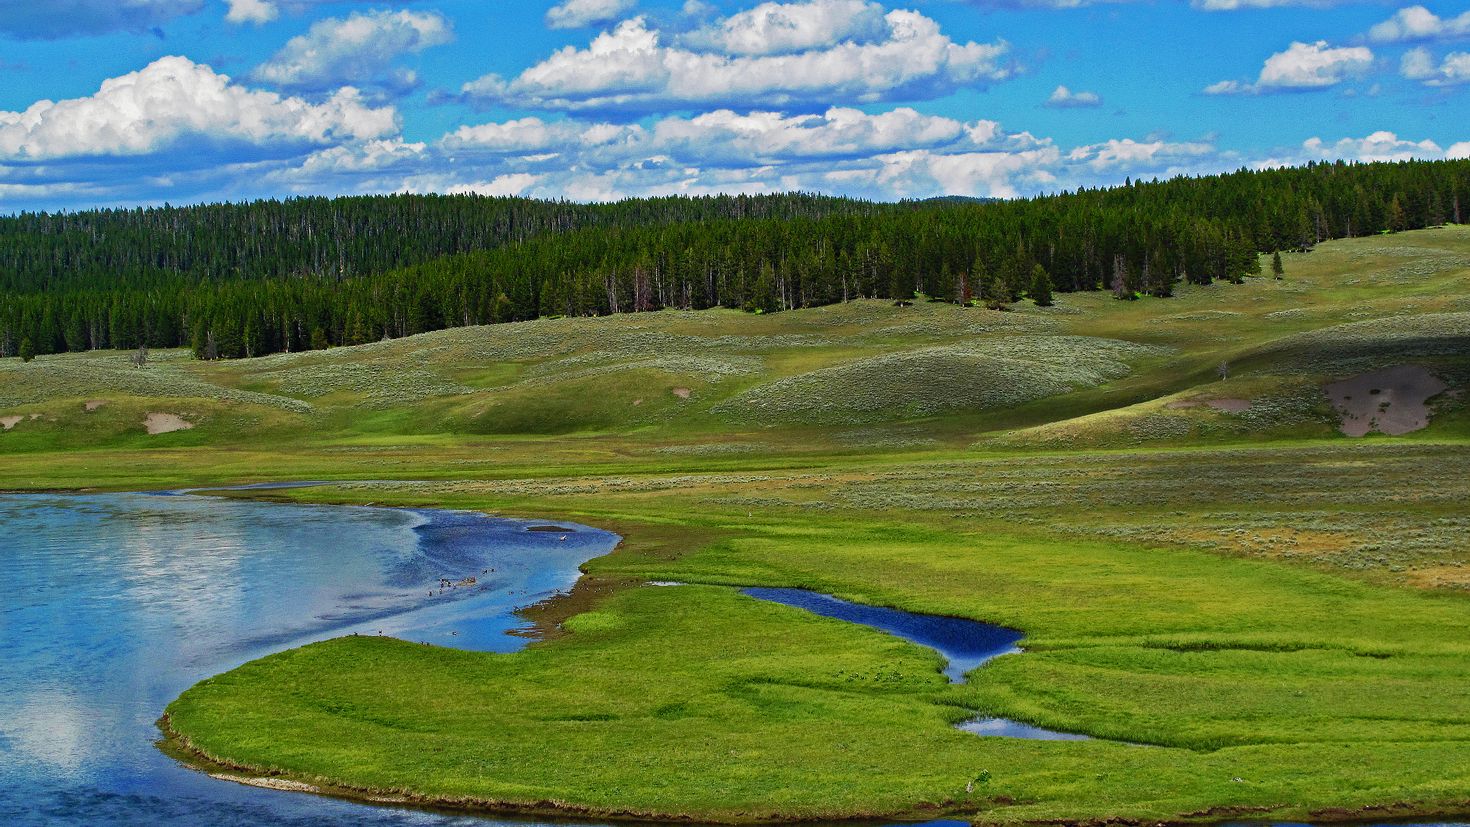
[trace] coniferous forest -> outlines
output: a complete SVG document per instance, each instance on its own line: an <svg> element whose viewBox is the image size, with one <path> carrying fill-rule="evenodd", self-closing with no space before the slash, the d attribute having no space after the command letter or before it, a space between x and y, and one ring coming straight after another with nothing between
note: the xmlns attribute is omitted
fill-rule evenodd
<svg viewBox="0 0 1470 827"><path fill-rule="evenodd" d="M22 215L0 218L0 357L110 348L190 346L200 358L232 358L363 343L452 327L556 316L727 307L769 312L862 298L927 299L1001 307L1027 296L1048 303L1052 293L1107 289L1121 299L1168 296L1179 282L1237 281L1261 271L1259 253L1309 249L1319 241L1461 222L1470 200L1470 161L1329 164L1145 183L996 202L944 200L882 204L804 194L641 199L601 205L471 196L384 196Z"/></svg>

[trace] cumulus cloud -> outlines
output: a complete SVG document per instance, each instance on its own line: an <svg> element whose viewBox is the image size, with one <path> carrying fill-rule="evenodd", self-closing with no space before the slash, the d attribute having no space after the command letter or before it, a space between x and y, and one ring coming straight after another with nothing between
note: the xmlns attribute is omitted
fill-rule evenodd
<svg viewBox="0 0 1470 827"><path fill-rule="evenodd" d="M1415 141L1400 138L1395 133L1388 131L1377 131L1362 139L1346 138L1330 143L1316 137L1306 140L1302 146L1304 155L1309 159L1351 160L1368 162L1391 161L1404 161L1414 159L1436 160L1447 157L1445 150L1431 140Z"/></svg>
<svg viewBox="0 0 1470 827"><path fill-rule="evenodd" d="M745 165L762 166L817 159L842 160L900 151L941 150L949 153L1034 148L1045 143L1025 133L1006 134L997 122L982 120L970 122L922 114L906 106L874 115L852 108L834 107L819 115L788 115L772 112L738 113L723 109L691 117L669 116L647 124L589 123L569 120L549 122L534 117L460 128L443 139L442 146L453 153L478 151L561 163L569 154L600 165L641 164L655 159L688 165L715 166Z"/></svg>
<svg viewBox="0 0 1470 827"><path fill-rule="evenodd" d="M21 39L55 39L80 35L95 35L118 31L145 31L180 16L195 13L203 7L203 0L0 0L0 32Z"/></svg>
<svg viewBox="0 0 1470 827"><path fill-rule="evenodd" d="M279 10L271 0L227 0L228 6L226 21L237 24L250 23L259 25L276 19L279 15Z"/></svg>
<svg viewBox="0 0 1470 827"><path fill-rule="evenodd" d="M1150 169L1155 173L1170 177L1191 172L1201 160L1217 158L1218 150L1213 144L1205 142L1172 142L1157 140L1112 139L1106 142L1078 147L1069 152L1068 160L1077 164L1083 164L1093 171L1099 173L1121 170Z"/></svg>
<svg viewBox="0 0 1470 827"><path fill-rule="evenodd" d="M253 145L277 151L281 146L322 145L375 138L397 131L396 113L390 108L372 108L363 102L357 90L345 87L320 104L241 87L209 67L182 57L164 57L138 71L104 81L92 96L55 102L43 99L21 112L0 111L0 161L30 161L83 156L135 156L161 152L189 139L208 142Z"/></svg>
<svg viewBox="0 0 1470 827"><path fill-rule="evenodd" d="M683 38L662 32L640 16L598 35L586 48L566 47L511 79L489 74L463 86L463 95L472 102L574 112L651 112L700 106L811 108L833 104L931 98L961 87L979 86L1009 77L1013 70L1002 62L1007 44L957 43L942 33L937 22L915 11L888 11L873 31L842 27L838 40L817 25L830 11L857 9L869 17L874 4L842 0L811 0L799 3L767 4L711 24ZM763 45L761 32L780 31Z"/></svg>
<svg viewBox="0 0 1470 827"><path fill-rule="evenodd" d="M547 10L545 17L547 25L554 29L578 28L611 22L626 14L636 4L634 0L565 0Z"/></svg>
<svg viewBox="0 0 1470 827"><path fill-rule="evenodd" d="M1244 83L1230 80L1222 81L1207 87L1203 92L1210 95L1261 94L1285 91L1304 91L1326 89L1363 74L1372 66L1374 57L1371 50L1364 46L1332 47L1325 40L1313 43L1293 42L1288 49L1270 56L1265 62L1255 83Z"/></svg>
<svg viewBox="0 0 1470 827"><path fill-rule="evenodd" d="M1470 37L1470 11L1453 18L1441 18L1423 6L1419 5L1401 9L1390 18L1372 27L1367 36L1374 42L1385 43L1443 40Z"/></svg>
<svg viewBox="0 0 1470 827"><path fill-rule="evenodd" d="M1093 92L1087 91L1080 91L1074 92L1064 85L1059 85L1048 98L1045 105L1051 108L1094 108L1103 104L1100 96Z"/></svg>
<svg viewBox="0 0 1470 827"><path fill-rule="evenodd" d="M1417 48L1407 51L1401 60L1400 71L1405 78L1420 81L1429 86L1453 86L1470 82L1470 52L1454 52L1447 54L1437 65L1432 54L1425 48Z"/></svg>
<svg viewBox="0 0 1470 827"><path fill-rule="evenodd" d="M409 70L394 70L391 63L399 57L449 42L453 37L451 24L439 13L404 11L354 13L346 18L327 18L312 24L307 33L293 38L278 53L253 71L252 79L283 88L306 91L319 91L347 84L402 90L416 85L416 76Z"/></svg>
<svg viewBox="0 0 1470 827"><path fill-rule="evenodd" d="M279 173L279 180L306 193L350 181L382 191L446 191L456 186L533 196L604 200L643 195L808 190L882 199L916 198L947 194L1010 197L1063 187L1111 183L1125 175L1158 177L1239 167L1239 159L1207 143L1120 139L1065 151L1047 139L1007 130L994 120L966 121L921 113L907 106L873 114L849 107L833 107L818 115L720 110L692 116L670 115L642 123L527 117L463 127L429 145L335 147L318 152L310 164Z"/></svg>
<svg viewBox="0 0 1470 827"><path fill-rule="evenodd" d="M1436 67L1433 56L1427 49L1421 48L1409 49L1402 57L1400 64L1400 72L1403 77L1414 80L1425 80L1433 77L1436 72Z"/></svg>
<svg viewBox="0 0 1470 827"><path fill-rule="evenodd" d="M828 0L824 2L789 3L767 2L693 31L682 38L683 44L731 55L757 55L790 54L808 50L829 47L842 42L879 43L889 34L889 24L882 6L868 0Z"/></svg>

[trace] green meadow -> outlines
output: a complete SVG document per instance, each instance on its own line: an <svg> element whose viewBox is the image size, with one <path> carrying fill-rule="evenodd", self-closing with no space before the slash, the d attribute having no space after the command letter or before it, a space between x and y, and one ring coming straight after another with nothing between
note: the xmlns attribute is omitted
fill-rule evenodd
<svg viewBox="0 0 1470 827"><path fill-rule="evenodd" d="M1453 227L1334 242L1285 258L1286 278L1180 288L1175 298L1121 302L1104 293L1058 294L1055 306L994 311L921 301L907 308L873 300L763 315L719 310L558 319L452 330L355 347L214 363L157 351L143 368L112 351L0 362L0 490L136 489L281 480L328 480L323 487L231 494L342 503L459 508L600 525L626 538L567 597L529 611L545 638L514 655L473 653L380 638L343 638L273 655L195 685L165 711L170 747L221 773L299 781L341 794L482 810L726 822L953 816L987 824L1431 817L1470 813L1470 322L1470 227ZM1025 632L1024 647L949 685L934 652L874 631L740 595L750 585L805 587L861 602L999 623ZM1427 428L1347 438L1324 384L1406 365L1427 369L1449 388L1427 400ZM1093 736L1068 743L980 737L953 727L981 715ZM150 435L149 414L175 416L189 427Z"/></svg>

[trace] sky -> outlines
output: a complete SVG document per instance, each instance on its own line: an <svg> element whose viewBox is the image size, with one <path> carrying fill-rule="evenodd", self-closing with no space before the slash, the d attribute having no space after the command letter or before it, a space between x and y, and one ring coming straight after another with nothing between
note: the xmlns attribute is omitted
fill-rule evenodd
<svg viewBox="0 0 1470 827"><path fill-rule="evenodd" d="M1470 2L1367 0L723 0L377 0L0 0L0 213L361 193L476 193L601 201L648 195L808 191L884 200L950 195L1012 197L1147 179L1314 161L1470 158Z"/></svg>

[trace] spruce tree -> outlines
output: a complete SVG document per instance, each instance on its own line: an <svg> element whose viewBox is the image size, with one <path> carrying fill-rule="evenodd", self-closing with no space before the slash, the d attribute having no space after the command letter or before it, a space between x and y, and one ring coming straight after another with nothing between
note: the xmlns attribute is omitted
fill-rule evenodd
<svg viewBox="0 0 1470 827"><path fill-rule="evenodd" d="M1274 278L1279 280L1284 277L1284 268L1281 256L1279 251L1273 253L1271 268Z"/></svg>
<svg viewBox="0 0 1470 827"><path fill-rule="evenodd" d="M997 275L987 282L983 290L986 306L990 309L1000 311L1008 310L1013 299L1005 279L1001 276Z"/></svg>
<svg viewBox="0 0 1470 827"><path fill-rule="evenodd" d="M30 362L34 359L36 354L34 346L30 338L24 338L20 344L18 354L23 362Z"/></svg>
<svg viewBox="0 0 1470 827"><path fill-rule="evenodd" d="M1039 263L1033 266L1029 291L1029 296L1036 305L1040 307L1053 306L1053 283L1050 276L1044 267Z"/></svg>

